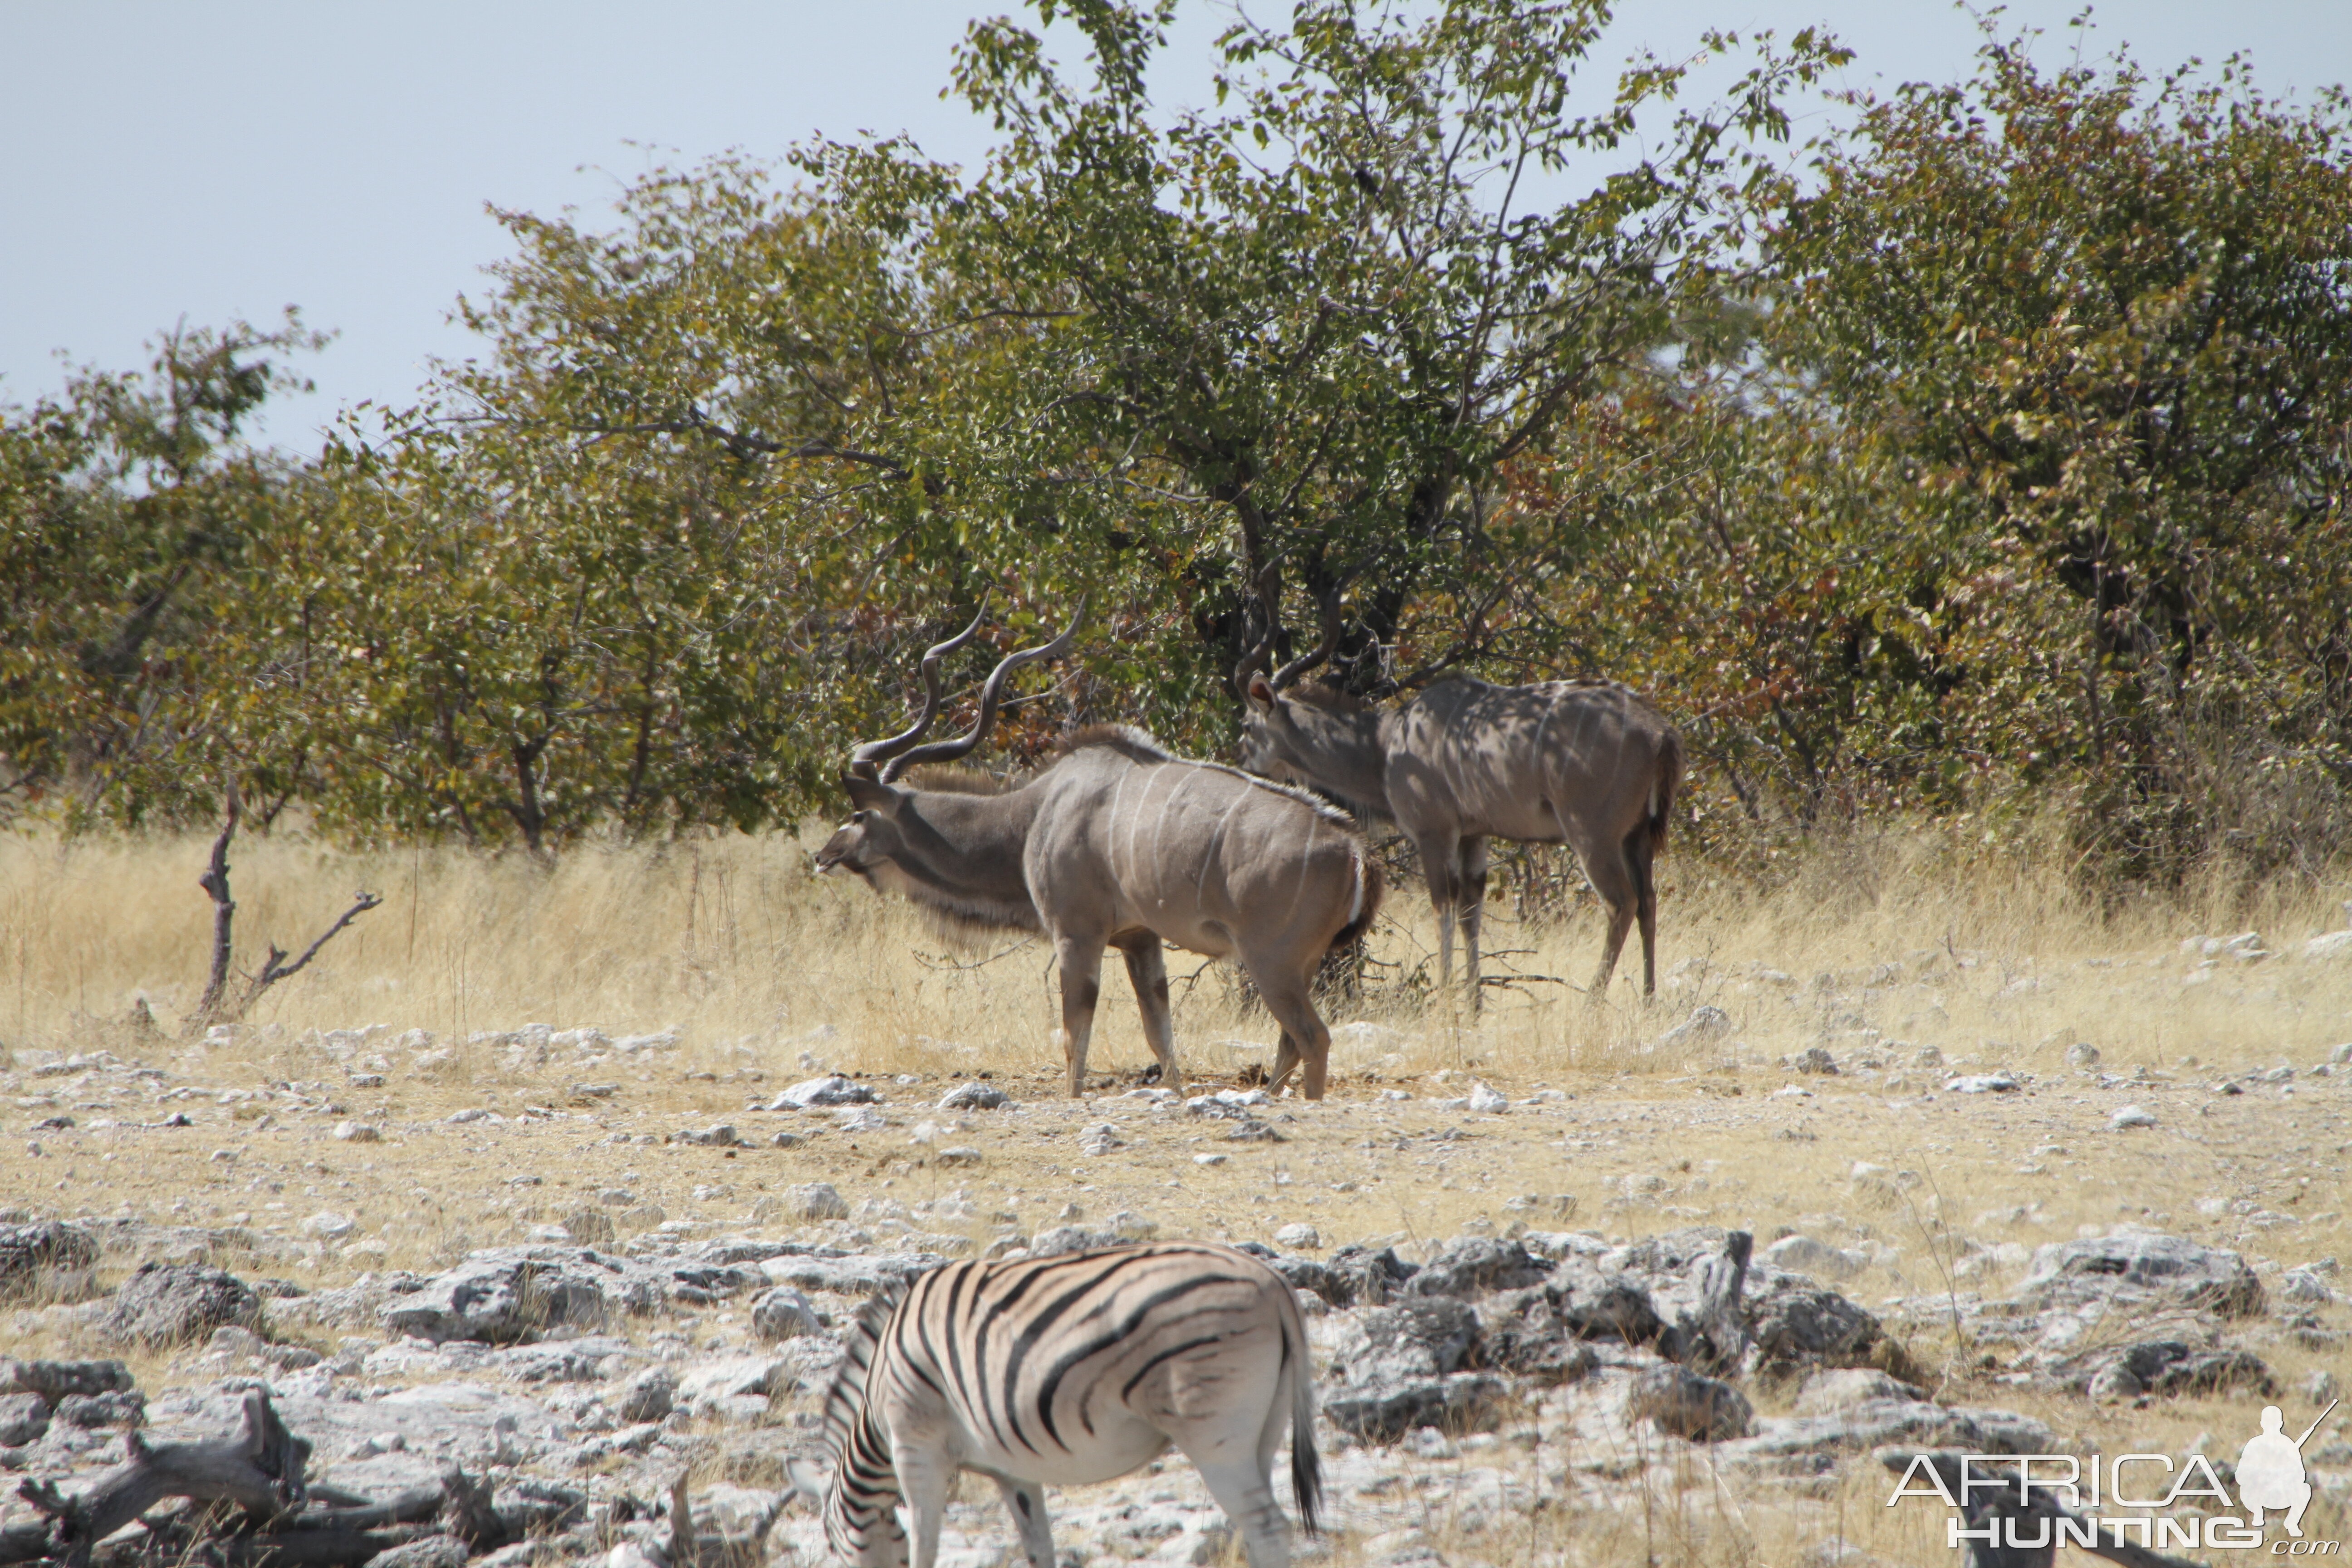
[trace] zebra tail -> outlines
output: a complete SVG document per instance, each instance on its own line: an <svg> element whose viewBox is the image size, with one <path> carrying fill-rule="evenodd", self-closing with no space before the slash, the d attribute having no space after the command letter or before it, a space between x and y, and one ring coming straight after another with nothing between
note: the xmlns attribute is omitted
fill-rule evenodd
<svg viewBox="0 0 2352 1568"><path fill-rule="evenodd" d="M1312 1362L1303 1329L1294 1303L1291 1321L1285 1327L1286 1340L1296 1325L1297 1343L1291 1347L1292 1416L1291 1480L1303 1530L1310 1537L1321 1535L1322 1471L1315 1436L1316 1401Z"/></svg>

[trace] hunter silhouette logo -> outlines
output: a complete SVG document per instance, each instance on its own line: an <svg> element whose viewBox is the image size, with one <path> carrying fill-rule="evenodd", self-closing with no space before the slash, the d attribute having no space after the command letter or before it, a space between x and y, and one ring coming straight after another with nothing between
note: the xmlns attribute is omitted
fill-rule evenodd
<svg viewBox="0 0 2352 1568"><path fill-rule="evenodd" d="M2246 1443L2236 1468L2240 1503L2247 1510L2251 1527L2263 1528L2265 1510L2285 1510L2284 1526L2292 1537L2302 1539L2301 1520L2312 1496L2301 1449L2338 1402L2333 1401L2300 1436L2291 1440L2283 1434L2283 1413L2276 1405L2263 1407L2261 1433Z"/></svg>
<svg viewBox="0 0 2352 1568"><path fill-rule="evenodd" d="M2305 1540L2302 1521L2313 1494L2302 1449L2339 1403L2333 1401L2298 1437L2287 1436L2279 1406L2263 1407L2260 1430L2241 1449L2232 1488L2200 1453L2179 1459L2158 1452L2095 1456L1891 1451L1884 1457L1888 1468L1901 1473L1888 1507L1908 1497L1934 1497L1956 1511L1948 1521L1948 1545L1975 1551L1972 1562L2049 1562L2055 1548L2071 1545L2120 1561L2147 1561L2169 1548L2263 1550L2265 1516L2278 1513L2289 1539L2266 1543L2272 1556L2339 1555L2340 1542ZM2133 1546L2139 1555L2118 1557ZM2229 1510L2244 1509L2242 1521Z"/></svg>

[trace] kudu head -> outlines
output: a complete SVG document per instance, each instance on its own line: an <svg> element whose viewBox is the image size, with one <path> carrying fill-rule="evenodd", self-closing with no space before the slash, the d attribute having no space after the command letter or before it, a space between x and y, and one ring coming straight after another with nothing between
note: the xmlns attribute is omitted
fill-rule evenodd
<svg viewBox="0 0 2352 1568"><path fill-rule="evenodd" d="M976 721L968 732L950 741L917 744L939 713L942 700L939 667L941 659L964 647L976 634L986 609L962 633L927 650L920 666L927 696L917 721L899 734L855 748L842 780L855 810L818 853L815 863L820 875L844 868L875 883L877 870L892 860L904 843L901 822L915 791L900 787L896 781L914 765L959 759L975 749L993 725L1006 682L1021 667L1062 656L1072 644L1085 607L1082 601L1067 627L1050 642L1009 655L994 668L982 687Z"/></svg>
<svg viewBox="0 0 2352 1568"><path fill-rule="evenodd" d="M1329 658L1339 643L1341 626L1335 596L1326 614L1323 637L1316 647L1267 674L1265 669L1278 636L1278 626L1270 624L1265 637L1237 663L1234 679L1234 689L1244 698L1240 762L1245 771L1286 784L1307 786L1315 782L1304 761L1311 741L1301 732L1300 705L1285 695L1303 676Z"/></svg>
<svg viewBox="0 0 2352 1568"><path fill-rule="evenodd" d="M1294 749L1284 744L1297 735L1297 719L1289 700L1282 696L1264 673L1250 673L1240 679L1245 705L1242 713L1239 763L1247 772L1286 784L1297 784L1307 782L1294 759Z"/></svg>

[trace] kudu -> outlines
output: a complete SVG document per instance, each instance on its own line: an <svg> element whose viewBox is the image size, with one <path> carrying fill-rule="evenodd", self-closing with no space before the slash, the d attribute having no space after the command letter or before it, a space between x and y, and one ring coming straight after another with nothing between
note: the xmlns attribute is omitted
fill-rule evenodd
<svg viewBox="0 0 2352 1568"><path fill-rule="evenodd" d="M1419 851L1439 921L1441 983L1451 982L1454 923L1459 919L1467 952L1467 979L1474 1007L1479 996L1479 928L1487 872L1487 837L1571 845L1610 915L1592 997L1603 995L1632 923L1640 921L1646 994L1654 994L1656 902L1653 870L1685 767L1682 742L1674 727L1635 692L1614 682L1569 681L1506 688L1460 677L1432 687L1398 709L1381 710L1320 688L1285 691L1244 662L1243 762L1250 771L1314 786L1399 826Z"/></svg>
<svg viewBox="0 0 2352 1568"><path fill-rule="evenodd" d="M1310 795L1218 764L1174 758L1139 730L1097 726L1064 737L1052 762L1018 785L991 794L964 788L903 787L898 781L910 766L963 757L990 731L1007 679L1024 665L1059 655L1069 646L1076 623L1050 643L1007 656L985 680L973 728L954 741L916 745L940 708L939 662L977 633L979 619L961 636L927 651L921 665L928 695L918 721L899 735L856 747L843 781L856 811L816 857L820 871L850 870L878 890L897 890L954 922L1042 931L1053 942L1060 973L1069 1093L1081 1093L1105 947L1123 952L1149 1042L1169 1086L1180 1088L1162 942L1239 962L1282 1031L1272 1081L1278 1086L1302 1063L1305 1098L1324 1096L1330 1035L1311 1003L1308 984L1326 952L1354 940L1371 923L1383 889L1380 869L1351 819Z"/></svg>

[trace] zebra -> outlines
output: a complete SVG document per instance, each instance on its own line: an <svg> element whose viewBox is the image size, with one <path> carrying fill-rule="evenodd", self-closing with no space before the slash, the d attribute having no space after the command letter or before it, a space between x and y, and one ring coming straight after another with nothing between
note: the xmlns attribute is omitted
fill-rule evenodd
<svg viewBox="0 0 2352 1568"><path fill-rule="evenodd" d="M1251 1568L1287 1568L1290 1528L1272 1489L1273 1461L1286 1427L1292 1435L1291 1483L1305 1531L1318 1534L1322 1474L1313 1435L1315 1395L1305 1321L1291 1286L1261 1261L1229 1247L1202 1243L1144 1243L1042 1258L947 1264L866 1303L824 1401L823 1433L833 1468L827 1481L797 1458L789 1467L793 1488L821 1512L832 1552L860 1568L905 1568L910 1560L900 1500L913 1521L912 1568L933 1568L945 1507L956 1473L969 1468L996 1480L1033 1568L1055 1568L1043 1485L1081 1485L1125 1476L1174 1446L1192 1459L1215 1500L1243 1533Z"/></svg>

